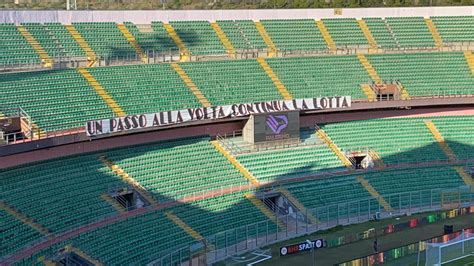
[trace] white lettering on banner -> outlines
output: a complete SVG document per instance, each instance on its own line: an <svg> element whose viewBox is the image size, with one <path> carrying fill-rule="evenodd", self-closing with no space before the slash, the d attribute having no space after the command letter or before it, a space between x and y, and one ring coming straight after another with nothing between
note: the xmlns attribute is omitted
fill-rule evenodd
<svg viewBox="0 0 474 266"><path fill-rule="evenodd" d="M325 109L343 108L347 108L351 107L351 96L338 96L336 97L326 97L302 99L272 101L255 103L195 108L138 115L133 115L108 119L96 120L87 122L86 127L86 132L88 136L96 136L140 129L179 124L192 121L213 120L226 118L247 116L253 114L259 114L284 111L300 110L305 111Z"/></svg>

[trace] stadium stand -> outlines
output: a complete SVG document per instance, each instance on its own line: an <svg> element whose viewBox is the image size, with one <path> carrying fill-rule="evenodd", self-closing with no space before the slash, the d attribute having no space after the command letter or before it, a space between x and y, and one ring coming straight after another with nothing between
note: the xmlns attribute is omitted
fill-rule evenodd
<svg viewBox="0 0 474 266"><path fill-rule="evenodd" d="M444 53L426 53L392 54L367 55L367 57L375 69L382 80L399 80L409 92L411 96L450 95L468 95L473 94L472 88L474 80L462 52L446 52Z"/></svg>
<svg viewBox="0 0 474 266"><path fill-rule="evenodd" d="M41 234L37 231L31 227L23 223L7 212L0 207L0 216L2 220L2 231L0 235L0 256L4 256L8 254L16 251L37 239L41 238Z"/></svg>
<svg viewBox="0 0 474 266"><path fill-rule="evenodd" d="M236 156L238 160L253 174L261 181L268 181L291 177L302 177L310 175L322 170L327 171L334 171L344 169L343 165L327 146L321 142L316 145L309 145L306 147L297 147L289 149L273 150L265 152L254 152ZM301 136L308 141L312 139L317 142L314 131L304 131ZM239 144L237 139L236 145Z"/></svg>
<svg viewBox="0 0 474 266"><path fill-rule="evenodd" d="M267 59L268 63L280 79L290 93L295 99L321 96L350 95L356 99L366 99L365 95L359 86L362 83L368 83L370 78L356 56L318 56L320 57L289 58ZM318 69L318 72L313 70Z"/></svg>
<svg viewBox="0 0 474 266"><path fill-rule="evenodd" d="M474 16L451 16L449 17L433 17L431 18L433 21L444 42L448 43L461 42L472 42L474 39L474 30L471 26L474 22Z"/></svg>
<svg viewBox="0 0 474 266"><path fill-rule="evenodd" d="M460 160L461 159L468 159L474 157L474 151L470 147L474 146L474 140L471 133L474 129L473 127L474 123L474 118L471 116L463 116L459 117L444 117L432 118L431 121L433 121L445 140Z"/></svg>
<svg viewBox="0 0 474 266"><path fill-rule="evenodd" d="M216 33L211 26L210 22L204 21L171 21L170 23L185 45L189 50L193 54L199 55L222 54L226 53L225 49L223 45L219 39Z"/></svg>
<svg viewBox="0 0 474 266"><path fill-rule="evenodd" d="M169 142L165 142L134 147L126 150L122 149L114 150L106 153L108 158L113 161L145 188L154 195L156 199L160 202L179 199L192 194L198 191L203 192L222 187L228 187L245 183L245 179L235 171L223 156L218 153L209 142L209 138L193 138ZM192 182L188 177L192 176Z"/></svg>
<svg viewBox="0 0 474 266"><path fill-rule="evenodd" d="M394 48L399 47L399 44L395 38L392 31L389 28L385 21L381 18L363 18L378 46L384 48Z"/></svg>
<svg viewBox="0 0 474 266"><path fill-rule="evenodd" d="M62 51L63 49L65 55L72 58L75 57L86 57L86 54L70 33L63 24L59 23L45 23L44 26L56 46L56 51ZM51 54L54 55L55 53Z"/></svg>
<svg viewBox="0 0 474 266"><path fill-rule="evenodd" d="M323 19L324 24L329 32L337 47L342 46L353 46L358 45L365 46L369 46L368 42L356 20L357 19L349 18L347 19Z"/></svg>
<svg viewBox="0 0 474 266"><path fill-rule="evenodd" d="M261 50L267 47L256 28L254 22L250 20L222 20L217 22L218 24L225 33L227 37L233 45L235 49L240 50Z"/></svg>
<svg viewBox="0 0 474 266"><path fill-rule="evenodd" d="M114 57L126 57L136 54L135 50L125 38L115 23L108 23L103 22L99 23L74 23L72 24L96 54L98 56L104 59Z"/></svg>
<svg viewBox="0 0 474 266"><path fill-rule="evenodd" d="M90 68L89 71L109 94L127 114L140 114L197 107L201 106L197 99L190 91L183 82L177 73L167 64L150 64L146 65L135 65L115 67L99 68Z"/></svg>
<svg viewBox="0 0 474 266"><path fill-rule="evenodd" d="M282 98L269 77L265 73L260 66L255 60L239 60L237 61L226 61L196 62L182 63L180 65L186 72L196 85L210 102L215 105L222 105L238 103L249 103L263 101L269 101Z"/></svg>
<svg viewBox="0 0 474 266"><path fill-rule="evenodd" d="M437 144L434 144L434 139L423 122L423 119L417 118L394 118L392 119L383 119L355 121L324 125L321 126L338 146L344 151L355 151L361 149L370 149L375 150L386 164L393 164L428 161L448 160ZM397 137L393 138L393 132L397 132Z"/></svg>
<svg viewBox="0 0 474 266"><path fill-rule="evenodd" d="M162 22L154 22L150 25L137 25L130 22L125 22L124 24L127 28L133 35L137 41L138 45L145 51L152 51L166 53L172 53L178 51L178 48L168 34L165 29Z"/></svg>
<svg viewBox="0 0 474 266"><path fill-rule="evenodd" d="M243 137L218 138L202 136L148 143L63 157L0 169L0 218L0 260L38 243L45 243L43 249L18 263L27 265L48 264L56 252L74 250L98 265L148 264L179 248L198 243L211 248L248 241L248 237L263 237L289 225L260 198L265 193L281 193L301 212L314 212L307 216L313 225L338 219L340 215L351 214L348 208L328 208L340 204L359 203L358 215L436 203L443 201L427 192L474 184L465 164L474 157L474 116L434 116L418 118L388 118L317 124L315 129L301 129L301 143L261 150L244 142ZM473 17L390 17L386 18L343 19L239 20L153 22L147 25L131 23L93 22L68 24L48 23L0 24L0 65L41 63L45 67L56 67L57 58L88 60L88 67L0 74L0 97L2 106L20 107L31 116L34 128L43 132L76 131L90 120L183 109L265 101L348 95L357 100L376 101L376 93L367 91L373 83L399 81L403 86L402 99L439 96L472 96L474 92L474 57L470 51L439 52L420 50L439 48L449 44L474 41ZM140 206L124 206L111 194L131 190L147 202ZM355 170L350 152L367 152L374 161L374 169ZM108 60L115 57L141 58L122 66L95 67L99 58ZM46 240L82 229L78 236L69 236L50 246ZM147 64L149 50L162 56L164 63ZM372 48L410 49L399 54ZM371 48L363 53L346 50L353 47ZM197 60L193 62L170 62L179 51L181 61ZM252 58L234 60L240 51ZM405 197L394 194L425 191ZM174 258L169 258L161 264L173 264ZM265 231L259 231L255 224L262 225ZM360 205L360 200L367 200L369 205Z"/></svg>
<svg viewBox="0 0 474 266"><path fill-rule="evenodd" d="M315 25L315 21L308 19L296 19L294 20L262 20L261 22L278 50L283 51L302 51L323 50L328 49L321 34Z"/></svg>
<svg viewBox="0 0 474 266"><path fill-rule="evenodd" d="M93 222L101 218L116 214L116 210L100 198L100 194L115 186L124 188L125 184L115 177L98 161L94 155L84 155L84 156L65 158L0 171L2 179L2 192L4 201L37 222L50 229L53 233L60 232Z"/></svg>
<svg viewBox="0 0 474 266"><path fill-rule="evenodd" d="M0 38L3 40L0 44L0 64L14 65L15 64L39 64L41 60L39 56L33 48L27 41L24 36L20 33L15 25L11 24L0 24Z"/></svg>
<svg viewBox="0 0 474 266"><path fill-rule="evenodd" d="M424 17L389 17L391 18L386 18L386 22L389 29L394 35L397 42L399 43L400 47L404 47L406 48L410 47L414 48L419 47L434 47L435 43L431 34L423 18Z"/></svg>
<svg viewBox="0 0 474 266"><path fill-rule="evenodd" d="M32 119L39 127L45 131L53 131L83 127L85 121L102 117L112 117L113 113L97 94L92 90L84 78L75 70L59 70L57 71L47 71L20 73L2 74L0 80L0 96L3 100L2 104L13 106L21 106L27 113L31 115Z"/></svg>
<svg viewBox="0 0 474 266"><path fill-rule="evenodd" d="M22 24L25 28L36 40L50 57L66 57L65 49L61 49L62 47L58 45L57 40L54 39L46 25L38 23L26 23Z"/></svg>

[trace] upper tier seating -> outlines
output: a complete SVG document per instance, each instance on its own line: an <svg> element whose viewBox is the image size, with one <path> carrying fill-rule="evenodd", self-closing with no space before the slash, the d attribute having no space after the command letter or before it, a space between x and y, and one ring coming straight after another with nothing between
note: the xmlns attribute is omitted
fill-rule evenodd
<svg viewBox="0 0 474 266"><path fill-rule="evenodd" d="M435 48L435 42L423 17L390 17L386 18L363 18L378 46L384 48ZM311 52L329 50L314 19L277 19L260 21L278 50L283 51ZM72 24L96 54L102 58L121 57L135 57L137 52L114 22L81 22ZM226 55L225 48L209 21L172 21L170 23L186 48L194 55ZM85 53L62 23L24 23L24 25L52 58L65 57L86 57ZM0 47L0 64L40 64L41 60L31 46L20 33L14 24L0 24L0 36L4 40ZM149 25L138 25L131 22L123 22L143 50L174 54L178 53L178 48L160 21L154 21ZM268 48L252 20L218 20L217 22L237 52L247 50L262 50ZM444 43L449 44L474 41L474 30L471 26L474 22L474 16L436 16L431 18L435 27ZM352 18L339 18L335 19L323 19L324 25L338 48L354 46L367 46L368 42L356 19Z"/></svg>
<svg viewBox="0 0 474 266"><path fill-rule="evenodd" d="M356 99L366 99L366 97L360 88L360 83L366 83L371 79L359 61L356 56L320 56L318 57L267 59L268 63L294 98L309 98L321 96L335 96L350 95Z"/></svg>
<svg viewBox="0 0 474 266"><path fill-rule="evenodd" d="M381 119L354 121L331 124L320 126L330 136L333 141L343 152L347 151L372 149L375 150L386 164L396 164L414 162L418 162L442 160L447 160L446 156L435 141L431 133L425 125L422 118L389 118Z"/></svg>
<svg viewBox="0 0 474 266"><path fill-rule="evenodd" d="M368 27L378 46L384 48L394 48L398 47L398 45L387 25L385 20L384 20L380 18L363 18L366 23Z"/></svg>
<svg viewBox="0 0 474 266"><path fill-rule="evenodd" d="M33 118L32 119L39 127L45 131L53 131L83 127L87 121L102 118L106 118L114 116L111 110L90 86L84 78L75 70L60 70L56 71L50 71L32 72L8 74L0 74L0 97L2 99L2 105L13 107L20 107Z"/></svg>
<svg viewBox="0 0 474 266"><path fill-rule="evenodd" d="M120 57L127 57L136 55L136 52L120 31L115 23L111 22L88 22L86 23L73 23L73 24L77 30L97 55L103 58Z"/></svg>
<svg viewBox="0 0 474 266"><path fill-rule="evenodd" d="M65 57L66 53L62 47L61 47L59 42L48 28L46 25L38 23L24 23L23 25L28 31L38 42L50 57Z"/></svg>
<svg viewBox="0 0 474 266"><path fill-rule="evenodd" d="M197 99L186 86L176 72L171 68L169 64L151 64L147 65L137 65L117 67L99 68L92 68L88 70L96 79L100 83L122 108L126 114L141 114L197 107L201 106Z"/></svg>
<svg viewBox="0 0 474 266"><path fill-rule="evenodd" d="M394 34L397 41L401 47L434 47L435 45L433 38L425 22L423 17L391 17L386 19L387 23L389 24L389 28Z"/></svg>
<svg viewBox="0 0 474 266"><path fill-rule="evenodd" d="M65 50L64 51L65 54L70 57L87 57L84 51L75 40L63 24L59 23L48 23L44 24L52 39L54 39L59 51Z"/></svg>
<svg viewBox="0 0 474 266"><path fill-rule="evenodd" d="M208 21L171 21L170 23L183 42L186 48L193 54L198 55L221 54L225 54L226 52L224 47L222 43Z"/></svg>
<svg viewBox="0 0 474 266"><path fill-rule="evenodd" d="M358 24L356 20L357 19L349 18L343 19L322 19L326 27L335 43L337 47L344 46L353 46L358 45L367 46L369 45L365 36Z"/></svg>
<svg viewBox="0 0 474 266"><path fill-rule="evenodd" d="M261 21L265 28L265 29L270 36L277 49L283 51L303 51L326 50L327 46L321 34L316 25L316 21L309 19L293 19L291 20L263 20Z"/></svg>
<svg viewBox="0 0 474 266"><path fill-rule="evenodd" d="M141 32L138 27L134 24L130 22L126 22L124 23L129 31L133 34L139 46L145 51L150 51L166 53L174 53L179 50L170 37L163 26L163 22L157 22L153 21L150 28L145 32Z"/></svg>
<svg viewBox="0 0 474 266"><path fill-rule="evenodd" d="M474 42L474 16L452 16L448 17L431 17L438 31L442 38L445 43L456 42Z"/></svg>
<svg viewBox="0 0 474 266"><path fill-rule="evenodd" d="M237 61L222 61L182 63L181 66L210 102L214 105L222 105L238 103L249 103L282 99L282 97L271 80L256 60L239 60Z"/></svg>
<svg viewBox="0 0 474 266"><path fill-rule="evenodd" d="M474 78L469 68L466 60L462 52L450 52L448 53L420 53L402 54L368 55L367 58L380 76L382 80L399 80L408 91L411 96L450 95L470 95L474 94Z"/></svg>
<svg viewBox="0 0 474 266"><path fill-rule="evenodd" d="M41 61L38 55L31 45L27 41L21 34L18 30L16 26L12 24L0 24L0 64L12 65L15 64L39 64Z"/></svg>
<svg viewBox="0 0 474 266"><path fill-rule="evenodd" d="M266 49L267 46L261 36L256 27L254 22L250 20L219 20L217 22L228 38L236 50L259 50Z"/></svg>

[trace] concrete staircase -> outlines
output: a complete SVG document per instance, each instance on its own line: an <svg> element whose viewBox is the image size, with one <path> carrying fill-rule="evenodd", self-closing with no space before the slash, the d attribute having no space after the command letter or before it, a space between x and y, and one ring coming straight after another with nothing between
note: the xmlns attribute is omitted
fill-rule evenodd
<svg viewBox="0 0 474 266"><path fill-rule="evenodd" d="M251 193L245 193L244 196L256 207L266 216L271 220L275 222L280 229L284 229L287 227L286 226L283 222L279 220L275 214L259 199L253 194Z"/></svg>
<svg viewBox="0 0 474 266"><path fill-rule="evenodd" d="M388 203L375 189L364 177L360 176L359 175L356 179L369 193L373 197L377 199L379 203L386 211L391 212L394 210L392 208Z"/></svg>
<svg viewBox="0 0 474 266"><path fill-rule="evenodd" d="M326 133L325 131L320 128L319 127L316 131L316 135L333 151L343 164L345 166L349 169L353 170L353 165L347 157L343 154L339 148L331 139Z"/></svg>
<svg viewBox="0 0 474 266"><path fill-rule="evenodd" d="M375 83L380 84L382 83L382 81L380 77L374 68L368 60L364 54L359 54L361 53L357 54L357 57L371 78Z"/></svg>
<svg viewBox="0 0 474 266"><path fill-rule="evenodd" d="M97 57L95 53L85 40L76 29L73 25L65 25L66 30L70 33L73 38L79 45L82 48L86 55L89 62L88 67L92 67L96 64L97 60Z"/></svg>
<svg viewBox="0 0 474 266"><path fill-rule="evenodd" d="M226 35L217 22L213 22L212 24L211 22L211 27L213 28L223 45L226 50L226 51L229 56L229 57L234 58L236 57L236 51L231 42L227 37Z"/></svg>
<svg viewBox="0 0 474 266"><path fill-rule="evenodd" d="M311 212L312 211L307 210L307 208L296 198L286 189L282 188L278 189L276 191L281 193L284 197L288 199L293 206L295 206L298 210L306 215L309 221L313 224L317 224L318 222L317 218L315 218Z"/></svg>
<svg viewBox="0 0 474 266"><path fill-rule="evenodd" d="M472 52L473 51L465 51L464 54L465 57L472 74L474 77L474 56Z"/></svg>
<svg viewBox="0 0 474 266"><path fill-rule="evenodd" d="M77 71L88 81L91 86L96 92L104 101L118 117L122 117L126 116L126 114L114 99L108 93L101 85L90 73L87 69L83 68L78 68Z"/></svg>
<svg viewBox="0 0 474 266"><path fill-rule="evenodd" d="M424 20L434 40L435 44L437 48L442 48L443 46L443 42L441 37L437 29L436 28L434 23L431 18L425 18Z"/></svg>
<svg viewBox="0 0 474 266"><path fill-rule="evenodd" d="M450 161L456 161L457 159L456 155L445 141L441 134L436 127L432 121L425 121L426 126L430 131L435 139L438 143L440 147L443 151Z"/></svg>
<svg viewBox="0 0 474 266"><path fill-rule="evenodd" d="M244 177L245 178L255 187L259 187L260 183L254 175L247 169L235 158L225 149L222 146L217 140L213 140L215 141L211 141L211 143L219 153L221 153Z"/></svg>
<svg viewBox="0 0 474 266"><path fill-rule="evenodd" d="M132 186L136 192L152 205L158 205L158 203L152 195L138 182L130 175L123 170L120 166L116 165L115 163L104 156L100 156L98 161L100 161L110 169L117 175L122 178L125 182Z"/></svg>
<svg viewBox="0 0 474 266"><path fill-rule="evenodd" d="M118 29L119 29L130 44L135 50L136 52L139 56L142 62L147 63L148 61L148 59L143 50L138 43L133 35L124 24L117 24Z"/></svg>
<svg viewBox="0 0 474 266"><path fill-rule="evenodd" d="M29 226L34 229L40 233L49 237L53 236L50 230L42 225L38 223L33 219L24 214L17 210L12 206L3 201L0 201L0 208L8 213L23 223Z"/></svg>
<svg viewBox="0 0 474 266"><path fill-rule="evenodd" d="M174 29L170 24L166 23L163 24L163 25L165 29L180 51L180 61L183 62L189 61L189 57L190 53L188 49L186 47L184 43L178 35Z"/></svg>
<svg viewBox="0 0 474 266"><path fill-rule="evenodd" d="M371 32L366 23L363 19L358 19L357 22L367 40L368 44L369 44L370 48L375 49L377 48L377 44Z"/></svg>
<svg viewBox="0 0 474 266"><path fill-rule="evenodd" d="M272 81L277 89L285 100L290 100L294 99L292 97L286 88L268 64L264 58L257 58L257 61Z"/></svg>
<svg viewBox="0 0 474 266"><path fill-rule="evenodd" d="M367 97L369 102L377 101L377 96L370 86L371 85L365 84L361 84L361 89Z"/></svg>
<svg viewBox="0 0 474 266"><path fill-rule="evenodd" d="M209 107L212 105L209 101L199 89L197 86L191 79L187 74L181 67L180 65L176 63L172 63L171 66L179 75L183 81L186 85L196 97L199 101L204 107Z"/></svg>
<svg viewBox="0 0 474 266"><path fill-rule="evenodd" d="M462 178L466 185L471 186L471 189L474 193L474 180L469 174L465 172L464 168L460 166L455 166L454 169L460 176Z"/></svg>
<svg viewBox="0 0 474 266"><path fill-rule="evenodd" d="M326 43L329 49L335 51L336 49L336 45L329 32L325 26L322 20L317 20L316 23L316 25L320 31L322 35L322 36Z"/></svg>
<svg viewBox="0 0 474 266"><path fill-rule="evenodd" d="M369 155L373 160L375 168L382 169L386 168L386 165L378 154L375 150L370 149L368 152Z"/></svg>
<svg viewBox="0 0 474 266"><path fill-rule="evenodd" d="M276 56L277 48L275 44L273 42L271 38L266 31L265 27L263 25L260 21L256 21L255 24L256 28L269 49L268 56L269 57L271 58Z"/></svg>
<svg viewBox="0 0 474 266"><path fill-rule="evenodd" d="M36 52L42 61L44 67L46 67L50 68L53 66L54 62L53 60L43 48L37 40L29 32L24 26L20 25L16 27L18 30L27 41L33 48Z"/></svg>

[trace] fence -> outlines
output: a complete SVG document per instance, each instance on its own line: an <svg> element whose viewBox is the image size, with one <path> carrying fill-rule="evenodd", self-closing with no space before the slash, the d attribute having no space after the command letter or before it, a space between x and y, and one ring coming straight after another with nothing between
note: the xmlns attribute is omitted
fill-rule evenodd
<svg viewBox="0 0 474 266"><path fill-rule="evenodd" d="M213 263L237 254L243 253L257 248L321 230L325 230L340 225L346 225L360 223L376 219L380 219L435 210L469 207L474 204L474 195L471 191L472 187L465 186L446 190L438 189L383 195L392 208L389 212L384 209L375 198L369 198L311 209L304 212L296 211L281 215L277 215L272 219L228 230L206 238L205 241L194 243L178 249L169 250L162 252L163 256L148 265L201 265L202 261ZM442 195L446 193L457 193L456 198L447 198ZM311 222L310 215L316 218L316 222ZM283 223L285 228L277 226ZM276 191L276 187L270 190ZM280 220L277 224L276 219Z"/></svg>

